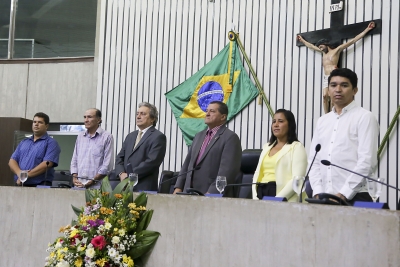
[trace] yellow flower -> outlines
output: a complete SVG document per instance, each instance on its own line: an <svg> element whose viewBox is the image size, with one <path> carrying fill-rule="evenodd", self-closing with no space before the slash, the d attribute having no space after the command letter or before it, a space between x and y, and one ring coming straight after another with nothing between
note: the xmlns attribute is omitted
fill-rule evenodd
<svg viewBox="0 0 400 267"><path fill-rule="evenodd" d="M120 194L115 194L114 196L119 199L122 199L123 196Z"/></svg>
<svg viewBox="0 0 400 267"><path fill-rule="evenodd" d="M134 263L132 259L130 258L132 257L130 257L125 254L123 256L123 263L127 264L128 266L129 267L133 267L134 265Z"/></svg>
<svg viewBox="0 0 400 267"><path fill-rule="evenodd" d="M77 249L78 252L84 251L86 249L86 245L82 245L82 244L78 246Z"/></svg>
<svg viewBox="0 0 400 267"><path fill-rule="evenodd" d="M63 232L69 229L70 229L70 225L66 225L68 226L62 227L59 229L59 232Z"/></svg>
<svg viewBox="0 0 400 267"><path fill-rule="evenodd" d="M64 258L63 250L61 249L57 251L57 260L60 260Z"/></svg>
<svg viewBox="0 0 400 267"><path fill-rule="evenodd" d="M102 267L104 267L104 266L107 261L105 258L100 259L96 260L96 264Z"/></svg>
<svg viewBox="0 0 400 267"><path fill-rule="evenodd" d="M110 194L108 192L104 192L103 191L102 196L106 196Z"/></svg>
<svg viewBox="0 0 400 267"><path fill-rule="evenodd" d="M72 231L71 232L69 237L71 238L75 236L75 235L79 233L79 230L75 229Z"/></svg>
<svg viewBox="0 0 400 267"><path fill-rule="evenodd" d="M75 266L77 267L81 267L83 263L82 258L78 257L74 263Z"/></svg>
<svg viewBox="0 0 400 267"><path fill-rule="evenodd" d="M79 224L83 225L87 225L87 221L90 220L94 220L98 219L99 216L98 215L90 216L83 215L79 217Z"/></svg>
<svg viewBox="0 0 400 267"><path fill-rule="evenodd" d="M111 209L109 209L105 207L101 207L100 209L100 213L106 215L112 214L114 211Z"/></svg>
<svg viewBox="0 0 400 267"><path fill-rule="evenodd" d="M131 210L132 209L136 208L136 204L134 203L129 203L128 206Z"/></svg>

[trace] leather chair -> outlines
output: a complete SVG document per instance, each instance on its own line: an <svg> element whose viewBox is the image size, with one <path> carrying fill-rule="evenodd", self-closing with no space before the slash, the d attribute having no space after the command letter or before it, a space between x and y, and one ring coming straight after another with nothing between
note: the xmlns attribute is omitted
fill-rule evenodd
<svg viewBox="0 0 400 267"><path fill-rule="evenodd" d="M174 190L174 186L178 177L171 179L173 177L178 175L180 173L178 172L174 172L166 170L162 171L159 182L158 193L171 194L172 194Z"/></svg>
<svg viewBox="0 0 400 267"><path fill-rule="evenodd" d="M69 175L61 174L61 172L69 172L67 171L60 171L58 170L54 172L54 178L52 182L52 187L63 188L69 188L73 187L72 177Z"/></svg>
<svg viewBox="0 0 400 267"><path fill-rule="evenodd" d="M252 183L254 174L257 167L257 166L262 149L246 149L242 151L241 170L241 174L238 175L237 179L237 183ZM244 198L251 199L252 197L252 186L241 186L243 187L239 187L238 192L237 194L238 198Z"/></svg>

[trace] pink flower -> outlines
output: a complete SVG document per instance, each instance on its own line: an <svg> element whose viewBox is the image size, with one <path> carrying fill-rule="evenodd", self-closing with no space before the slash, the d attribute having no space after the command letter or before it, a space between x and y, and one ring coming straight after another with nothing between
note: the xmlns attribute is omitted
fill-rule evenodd
<svg viewBox="0 0 400 267"><path fill-rule="evenodd" d="M104 248L106 245L106 241L104 237L102 236L96 236L98 237L94 237L91 241L91 244L96 248L100 249L100 250Z"/></svg>

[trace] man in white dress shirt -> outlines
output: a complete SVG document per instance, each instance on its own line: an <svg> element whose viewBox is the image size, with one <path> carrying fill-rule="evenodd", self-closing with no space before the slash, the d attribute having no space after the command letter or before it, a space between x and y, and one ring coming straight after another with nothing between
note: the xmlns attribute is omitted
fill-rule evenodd
<svg viewBox="0 0 400 267"><path fill-rule="evenodd" d="M373 201L368 193L365 179L362 177L336 167L322 165L321 160L327 160L334 164L351 170L366 176L372 176L377 164L377 156L379 127L376 119L372 113L357 105L354 98L358 90L357 85L358 78L356 73L346 68L333 70L328 78L329 90L329 95L333 104L332 111L324 115L319 119L314 133L309 155L309 165L315 153L315 148L317 144L321 144L321 149L316 158L309 175L311 186L313 190L313 197L318 198L319 193L328 193L333 194L347 201L352 204L356 201Z"/></svg>

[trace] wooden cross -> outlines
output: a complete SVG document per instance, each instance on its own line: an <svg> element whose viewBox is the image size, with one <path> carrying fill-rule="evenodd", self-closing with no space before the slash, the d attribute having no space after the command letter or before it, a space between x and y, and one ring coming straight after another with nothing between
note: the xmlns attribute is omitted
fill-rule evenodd
<svg viewBox="0 0 400 267"><path fill-rule="evenodd" d="M344 25L344 13L343 9L338 11L331 12L330 15L331 15L330 28L309 32L297 34L302 36L306 40L314 45L319 39L326 39L330 40L330 43L335 43L337 42L341 44L343 39L351 39L366 29L370 22L375 21L375 28L367 33L367 35L374 34L381 34L381 29L382 21L381 19L364 22L356 23L354 24ZM344 0L331 0L331 4L330 9L332 11L342 2L342 6L344 6ZM305 45L297 39L296 45L299 46Z"/></svg>

